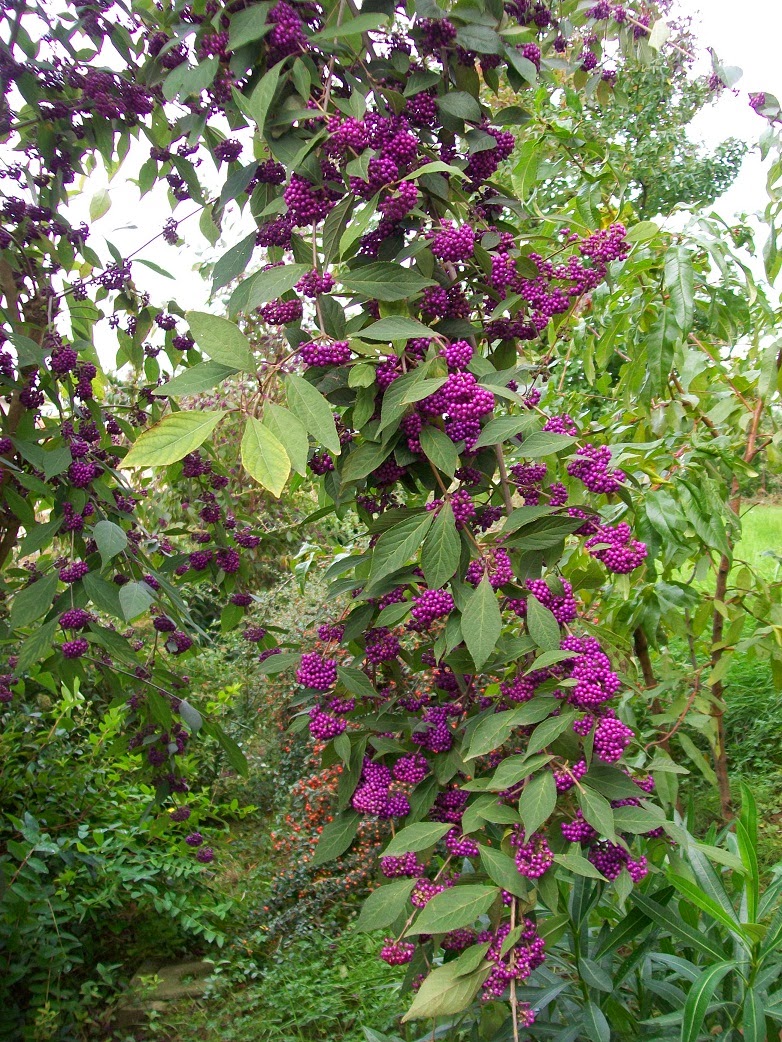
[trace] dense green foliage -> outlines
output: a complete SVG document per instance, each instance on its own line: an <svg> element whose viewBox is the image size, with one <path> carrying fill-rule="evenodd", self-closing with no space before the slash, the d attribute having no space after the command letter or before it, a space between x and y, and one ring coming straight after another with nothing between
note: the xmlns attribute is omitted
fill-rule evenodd
<svg viewBox="0 0 782 1042"><path fill-rule="evenodd" d="M3 9L0 128L10 160L3 179L0 526L3 754L0 921L8 970L2 982L7 1031L32 1039L69 1038L90 999L117 979L110 934L123 927L129 959L144 955L151 931L166 953L253 937L225 984L231 986L262 957L269 1029L282 1037L356 1036L373 986L389 987L364 1037L384 1040L399 978L364 965L364 940L311 938L318 919L345 925L355 914L347 895L372 889L355 924L391 966L406 966L403 1032L504 1042L526 1033L559 1040L765 1039L778 1016L779 880L762 878L757 807L745 785L738 819L728 746L742 708L725 714L731 666L767 664L777 688L782 677L782 607L778 577L740 560L742 492L763 467L779 465L779 304L745 261L756 232L698 215L680 232L663 231L657 212L710 202L735 174L742 150L730 143L708 157L689 146L684 129L714 89L737 75L716 63L708 86L690 81L686 33L669 43L661 12L643 4L482 2L345 3L88 3L60 12L28 0ZM107 242L108 263L70 218L71 184L100 165L113 177L137 159L140 198L166 186L172 213L160 236L174 244L184 232L177 204L192 199L209 243L237 218L248 234L215 262L211 290L223 313L182 310L137 292L131 260ZM264 905L238 912L213 873L227 819L257 812L273 829L262 846ZM325 566L314 604L299 618L262 592L289 567L302 585L316 562ZM340 966L327 964L327 944L351 953L345 975L364 992L351 1004L289 971L300 954L340 992ZM781 158L771 161L763 259L769 283L778 275ZM704 783L716 789L721 832L685 809ZM757 95L751 106L768 121L763 150L779 153L776 99ZM111 330L124 380L108 382L97 361ZM107 212L109 192L91 198L91 221ZM688 791L686 762L704 778Z"/></svg>

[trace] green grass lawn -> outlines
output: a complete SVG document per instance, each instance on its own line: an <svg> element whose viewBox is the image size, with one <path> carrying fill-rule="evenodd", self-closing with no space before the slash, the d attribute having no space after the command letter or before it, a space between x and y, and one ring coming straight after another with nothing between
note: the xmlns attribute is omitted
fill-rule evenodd
<svg viewBox="0 0 782 1042"><path fill-rule="evenodd" d="M753 565L767 579L782 578L782 505L759 504L749 507L742 513L742 537L736 548L736 561L744 560Z"/></svg>

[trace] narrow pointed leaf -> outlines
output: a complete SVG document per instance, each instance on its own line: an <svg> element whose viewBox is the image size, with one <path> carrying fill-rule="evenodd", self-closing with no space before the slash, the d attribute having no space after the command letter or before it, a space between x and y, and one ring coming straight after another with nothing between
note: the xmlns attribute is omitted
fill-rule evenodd
<svg viewBox="0 0 782 1042"><path fill-rule="evenodd" d="M446 503L439 511L426 538L421 556L424 575L430 588L439 589L454 575L459 563L461 550L461 542L456 527L453 512L450 503Z"/></svg>
<svg viewBox="0 0 782 1042"><path fill-rule="evenodd" d="M533 834L550 816L556 807L557 797L557 790L553 774L549 770L545 770L527 782L519 800L519 810L527 835Z"/></svg>
<svg viewBox="0 0 782 1042"><path fill-rule="evenodd" d="M712 965L703 972L690 987L684 1009L681 1036L681 1042L697 1042L701 1032L705 1015L717 987L724 977L737 967L733 960Z"/></svg>
<svg viewBox="0 0 782 1042"><path fill-rule="evenodd" d="M374 584L386 576L396 571L418 556L418 552L433 521L433 515L429 512L407 519L382 534L374 549L369 580L364 592L369 592Z"/></svg>
<svg viewBox="0 0 782 1042"><path fill-rule="evenodd" d="M496 594L485 575L476 589L470 595L462 615L462 630L466 644L476 668L480 670L494 652L502 630L502 619Z"/></svg>

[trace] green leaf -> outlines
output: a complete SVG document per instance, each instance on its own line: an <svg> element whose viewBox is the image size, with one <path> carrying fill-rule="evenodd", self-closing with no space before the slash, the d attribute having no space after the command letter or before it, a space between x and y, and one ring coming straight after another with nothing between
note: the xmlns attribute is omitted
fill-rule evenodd
<svg viewBox="0 0 782 1042"><path fill-rule="evenodd" d="M364 672L356 667L346 666L338 666L337 671L338 679L349 692L364 698L377 699L378 694L370 680Z"/></svg>
<svg viewBox="0 0 782 1042"><path fill-rule="evenodd" d="M484 827L484 822L520 825L520 816L510 805L499 803L496 794L487 794L470 803L462 818L461 827L464 833L468 834Z"/></svg>
<svg viewBox="0 0 782 1042"><path fill-rule="evenodd" d="M102 562L104 566L127 547L128 540L125 531L118 525L108 520L101 520L93 527L93 537L101 555Z"/></svg>
<svg viewBox="0 0 782 1042"><path fill-rule="evenodd" d="M535 139L531 139L524 142L518 150L519 159L511 174L511 180L516 197L523 202L528 198L537 181L538 169L541 154L540 143Z"/></svg>
<svg viewBox="0 0 782 1042"><path fill-rule="evenodd" d="M557 790L553 774L548 770L544 770L526 784L519 800L519 809L526 832L528 836L537 830L540 825L547 821L555 809L557 800Z"/></svg>
<svg viewBox="0 0 782 1042"><path fill-rule="evenodd" d="M262 2L248 7L235 13L231 17L229 29L229 50L235 50L262 37L272 27L265 21L267 13L271 6L270 2Z"/></svg>
<svg viewBox="0 0 782 1042"><path fill-rule="evenodd" d="M258 673L264 675L273 675L283 672L300 663L301 655L297 652L281 652L281 653L271 656L257 666L255 670Z"/></svg>
<svg viewBox="0 0 782 1042"><path fill-rule="evenodd" d="M394 449L392 444L380 444L372 442L366 442L351 451L340 470L342 481L346 483L363 479L381 465Z"/></svg>
<svg viewBox="0 0 782 1042"><path fill-rule="evenodd" d="M482 118L481 106L477 100L469 93L462 91L451 91L436 100L441 112L458 119L474 123L480 122Z"/></svg>
<svg viewBox="0 0 782 1042"><path fill-rule="evenodd" d="M209 390L221 383L230 376L234 375L240 370L212 361L206 361L197 364L152 391L154 395L162 397L171 397L193 395Z"/></svg>
<svg viewBox="0 0 782 1042"><path fill-rule="evenodd" d="M696 1042L700 1036L705 1016L717 986L727 974L736 968L736 962L731 960L713 965L704 970L690 988L684 1008L682 1025L681 1042Z"/></svg>
<svg viewBox="0 0 782 1042"><path fill-rule="evenodd" d="M680 328L671 309L663 308L645 338L650 393L655 396L659 396L667 385L673 362L674 349L681 336Z"/></svg>
<svg viewBox="0 0 782 1042"><path fill-rule="evenodd" d="M711 939L707 933L689 926L679 914L675 914L663 905L635 891L632 899L638 908L654 922L670 932L688 947L693 948L713 958L720 960L724 959L725 953L718 944Z"/></svg>
<svg viewBox="0 0 782 1042"><path fill-rule="evenodd" d="M316 867L336 858L346 851L351 844L356 834L361 817L354 810L347 810L338 815L324 827L314 853L312 864Z"/></svg>
<svg viewBox="0 0 782 1042"><path fill-rule="evenodd" d="M465 172L457 166L439 161L433 161L422 165L404 176L401 180L417 180L428 174L439 173L447 174L452 177L465 178Z"/></svg>
<svg viewBox="0 0 782 1042"><path fill-rule="evenodd" d="M479 722L472 734L469 751L465 757L466 761L482 756L499 748L506 742L515 728L521 725L519 721L519 709L492 713Z"/></svg>
<svg viewBox="0 0 782 1042"><path fill-rule="evenodd" d="M84 588L93 604L100 610L116 618L122 617L119 600L119 588L112 583L108 582L95 572L89 572L82 580Z"/></svg>
<svg viewBox="0 0 782 1042"><path fill-rule="evenodd" d="M609 839L613 839L615 832L613 812L609 802L598 793L587 788L581 788L578 792L578 800L585 820L601 835Z"/></svg>
<svg viewBox="0 0 782 1042"><path fill-rule="evenodd" d="M474 24L460 27L457 32L457 41L459 45L468 50L473 50L480 54L499 54L501 50L501 39L493 29L483 25Z"/></svg>
<svg viewBox="0 0 782 1042"><path fill-rule="evenodd" d="M210 86L216 75L219 63L217 57L211 57L201 61L196 67L190 67L186 62L179 65L169 72L162 84L163 97L168 101L172 101L178 96L186 97L190 95L197 95Z"/></svg>
<svg viewBox="0 0 782 1042"><path fill-rule="evenodd" d="M346 195L343 199L338 202L329 213L324 221L322 234L323 250L323 265L328 265L338 256L340 240L347 226L349 215L355 201L350 195Z"/></svg>
<svg viewBox="0 0 782 1042"><path fill-rule="evenodd" d="M58 574L54 571L39 579L16 594L11 603L10 616L10 623L12 630L27 626L38 619L48 611L51 606L58 584Z"/></svg>
<svg viewBox="0 0 782 1042"><path fill-rule="evenodd" d="M291 470L290 460L282 444L268 427L254 417L249 417L244 430L241 445L241 460L246 471L261 485L268 490L276 497L280 496Z"/></svg>
<svg viewBox="0 0 782 1042"><path fill-rule="evenodd" d="M639 799L642 795L642 791L622 770L593 762L587 774L581 778L581 783L588 785L595 789L609 800L616 800L632 798Z"/></svg>
<svg viewBox="0 0 782 1042"><path fill-rule="evenodd" d="M453 576L459 564L461 549L461 542L456 527L453 512L450 503L446 502L439 510L424 543L421 558L425 579L430 588L439 589Z"/></svg>
<svg viewBox="0 0 782 1042"><path fill-rule="evenodd" d="M460 974L458 966L459 960L455 960L433 970L426 978L418 991L410 1008L401 1019L403 1023L410 1020L452 1015L460 1012L468 1007L473 1001L490 971L490 967L480 968L467 975Z"/></svg>
<svg viewBox="0 0 782 1042"><path fill-rule="evenodd" d="M63 518L62 517L40 524L36 524L25 536L19 545L18 552L21 557L34 553L49 544L62 525Z"/></svg>
<svg viewBox="0 0 782 1042"><path fill-rule="evenodd" d="M378 13L366 13L344 18L341 24L328 26L313 36L312 40L316 43L345 38L362 34L369 31L376 30L387 24L389 16Z"/></svg>
<svg viewBox="0 0 782 1042"><path fill-rule="evenodd" d="M127 583L120 588L119 595L119 603L125 621L130 622L146 612L154 599L154 591L144 582L137 582L133 581Z"/></svg>
<svg viewBox="0 0 782 1042"><path fill-rule="evenodd" d="M665 254L664 269L664 284L670 295L670 305L676 322L682 334L686 335L692 327L694 312L694 273L691 253L682 246L668 248Z"/></svg>
<svg viewBox="0 0 782 1042"><path fill-rule="evenodd" d="M250 115L257 125L259 133L262 135L267 116L277 89L282 69L282 63L277 63L265 73L250 97L248 107Z"/></svg>
<svg viewBox="0 0 782 1042"><path fill-rule="evenodd" d="M429 848L438 842L452 828L451 824L422 822L410 825L397 832L383 852L383 856L396 856L412 852L417 852Z"/></svg>
<svg viewBox="0 0 782 1042"><path fill-rule="evenodd" d="M543 431L539 431L531 434L522 441L521 452L523 456L530 459L554 455L573 445L577 439L572 436Z"/></svg>
<svg viewBox="0 0 782 1042"><path fill-rule="evenodd" d="M738 926L739 920L729 896L719 876L705 854L695 845L689 844L687 851L689 864L701 891L721 907L724 913Z"/></svg>
<svg viewBox="0 0 782 1042"><path fill-rule="evenodd" d="M421 432L420 439L422 449L427 458L440 470L452 479L460 463L459 455L453 442L444 431L432 426L425 426ZM441 381L433 381L439 385ZM431 381L424 381L425 385Z"/></svg>
<svg viewBox="0 0 782 1042"><path fill-rule="evenodd" d="M447 377L439 377L430 379L422 379L405 388L405 392L401 399L401 404L406 405L416 402L428 397L434 393L447 382Z"/></svg>
<svg viewBox="0 0 782 1042"><path fill-rule="evenodd" d="M234 316L240 312L250 312L264 303L277 299L292 289L299 280L312 267L306 264L287 264L260 271L242 281L232 294L229 303L229 315Z"/></svg>
<svg viewBox="0 0 782 1042"><path fill-rule="evenodd" d="M339 256L345 255L354 242L365 233L376 211L379 196L377 195L362 207L355 211L352 218L347 224L339 239Z"/></svg>
<svg viewBox="0 0 782 1042"><path fill-rule="evenodd" d="M745 993L744 1000L742 1028L742 1036L743 1042L766 1042L767 1035L762 995L754 988L748 988Z"/></svg>
<svg viewBox="0 0 782 1042"><path fill-rule="evenodd" d="M374 549L369 579L365 588L365 593L370 593L373 586L377 584L381 579L402 567L412 558L417 556L426 534L433 521L433 515L429 512L423 515L415 515L392 527L381 535Z"/></svg>
<svg viewBox="0 0 782 1042"><path fill-rule="evenodd" d="M226 410L214 411L194 411L188 412L179 412L168 415L148 430L142 433L133 445L123 461L122 467L155 467L164 466L176 462L199 447L209 436L220 421L226 414Z"/></svg>
<svg viewBox="0 0 782 1042"><path fill-rule="evenodd" d="M630 243L647 242L654 238L660 231L659 225L653 221L648 220L640 222L629 229L625 236L625 240Z"/></svg>
<svg viewBox="0 0 782 1042"><path fill-rule="evenodd" d="M340 455L341 449L332 408L322 394L306 380L294 374L288 374L285 379L285 384L288 403L290 409L316 441L334 455Z"/></svg>
<svg viewBox="0 0 782 1042"><path fill-rule="evenodd" d="M294 470L301 475L307 475L307 461L309 442L307 431L299 419L288 410L271 402L266 401L264 408L262 422L274 435L283 446Z"/></svg>
<svg viewBox="0 0 782 1042"><path fill-rule="evenodd" d="M538 72L537 68L533 62L523 56L512 44L505 47L505 54L509 63L521 77L531 85L536 84L538 77Z"/></svg>
<svg viewBox="0 0 782 1042"><path fill-rule="evenodd" d="M221 256L215 265L211 290L212 294L232 281L245 271L255 245L255 233L251 233Z"/></svg>
<svg viewBox="0 0 782 1042"><path fill-rule="evenodd" d="M409 393L411 389L425 382L428 367L424 364L398 378L388 387L383 395L381 411L381 422L377 434L396 423L405 412L407 407L403 400Z"/></svg>
<svg viewBox="0 0 782 1042"><path fill-rule="evenodd" d="M254 371L255 363L251 346L246 338L234 323L220 317L204 312L189 311L185 316L197 345L215 362L243 371Z"/></svg>
<svg viewBox="0 0 782 1042"><path fill-rule="evenodd" d="M345 274L341 280L343 286L350 291L372 299L390 302L409 299L418 295L423 289L437 284L432 280L423 277L416 271L396 263L386 262L375 262L358 268Z"/></svg>
<svg viewBox="0 0 782 1042"><path fill-rule="evenodd" d="M58 619L53 619L43 625L24 641L19 651L17 664L14 672L22 676L34 664L42 658L47 657L52 650L52 644L58 625Z"/></svg>
<svg viewBox="0 0 782 1042"><path fill-rule="evenodd" d="M401 879L388 884L380 886L370 894L363 904L360 914L355 926L356 932L367 932L384 928L391 925L405 908L408 899L417 880L413 879Z"/></svg>
<svg viewBox="0 0 782 1042"><path fill-rule="evenodd" d="M500 444L510 440L518 434L523 432L529 428L530 424L535 422L534 417L530 416L503 416L491 420L482 431L475 445L476 449L489 445Z"/></svg>
<svg viewBox="0 0 782 1042"><path fill-rule="evenodd" d="M535 597L530 596L527 600L527 614L526 618L529 634L539 648L544 651L551 651L559 649L561 638L560 627L552 612L538 601Z"/></svg>
<svg viewBox="0 0 782 1042"><path fill-rule="evenodd" d="M600 1008L594 1001L590 1000L585 1006L583 1022L584 1032L592 1042L610 1042L611 1036L611 1031L607 1020L604 1014Z"/></svg>
<svg viewBox="0 0 782 1042"><path fill-rule="evenodd" d="M491 880L503 889L523 899L529 896L530 886L529 881L519 873L513 858L492 847L480 845L480 857L484 870Z"/></svg>
<svg viewBox="0 0 782 1042"><path fill-rule="evenodd" d="M111 206L111 200L109 192L105 187L97 191L90 200L89 209L90 222L95 222L107 213Z"/></svg>
<svg viewBox="0 0 782 1042"><path fill-rule="evenodd" d="M619 831L634 834L642 834L650 831L658 827L665 821L665 817L661 810L656 808L656 812L643 807L626 806L614 809L615 828Z"/></svg>
<svg viewBox="0 0 782 1042"><path fill-rule="evenodd" d="M203 722L202 733L208 733L215 738L225 753L230 765L237 773L246 778L248 774L248 765L246 757L239 746L216 722Z"/></svg>
<svg viewBox="0 0 782 1042"><path fill-rule="evenodd" d="M496 593L492 588L487 576L484 575L476 589L469 594L462 615L462 630L468 650L478 671L486 663L495 650L502 631L502 619Z"/></svg>
<svg viewBox="0 0 782 1042"><path fill-rule="evenodd" d="M411 338L432 337L433 330L414 319L402 316L395 316L382 319L371 324L360 331L361 338L376 341L383 341L406 340Z"/></svg>
<svg viewBox="0 0 782 1042"><path fill-rule="evenodd" d="M588 859L577 853L576 852L555 855L554 861L574 874L582 877L598 879L604 881L605 877L591 864Z"/></svg>
<svg viewBox="0 0 782 1042"><path fill-rule="evenodd" d="M541 767L550 762L553 757L551 754L541 754L530 756L524 754L507 757L500 765L490 779L490 788L494 791L502 791L511 787L528 777Z"/></svg>
<svg viewBox="0 0 782 1042"><path fill-rule="evenodd" d="M694 904L724 926L749 950L751 945L735 916L735 911L732 916L722 908L720 904L703 891L699 885L684 877L671 872L669 878L671 883Z"/></svg>
<svg viewBox="0 0 782 1042"><path fill-rule="evenodd" d="M185 699L181 699L179 703L177 711L184 721L191 733L195 734L203 727L203 717L201 713Z"/></svg>
<svg viewBox="0 0 782 1042"><path fill-rule="evenodd" d="M653 24L647 40L648 45L651 49L659 51L669 38L671 34L671 28L663 18L658 18Z"/></svg>
<svg viewBox="0 0 782 1042"><path fill-rule="evenodd" d="M503 530L503 534L510 534L538 520L542 517L546 517L552 514L552 508L545 506L524 506L514 510L506 520Z"/></svg>
<svg viewBox="0 0 782 1042"><path fill-rule="evenodd" d="M473 884L451 887L434 896L422 910L411 927L406 931L406 936L424 933L431 934L448 932L454 929L472 924L479 916L487 912L499 894L498 887Z"/></svg>
<svg viewBox="0 0 782 1042"><path fill-rule="evenodd" d="M375 383L376 373L375 367L371 364L362 362L351 367L348 374L348 386L352 388L365 388L370 387Z"/></svg>

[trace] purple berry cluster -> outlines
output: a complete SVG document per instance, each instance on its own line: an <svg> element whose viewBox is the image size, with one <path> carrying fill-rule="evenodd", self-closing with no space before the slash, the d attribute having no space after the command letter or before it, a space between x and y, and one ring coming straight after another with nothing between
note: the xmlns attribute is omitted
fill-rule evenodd
<svg viewBox="0 0 782 1042"><path fill-rule="evenodd" d="M632 531L627 523L623 522L616 526L600 525L595 536L586 541L584 545L591 555L602 562L609 571L618 574L627 574L641 565L648 555L647 545L633 538Z"/></svg>
<svg viewBox="0 0 782 1042"><path fill-rule="evenodd" d="M303 654L299 666L296 671L296 678L298 683L307 688L321 692L328 692L337 683L337 664L335 660L323 658L317 651Z"/></svg>
<svg viewBox="0 0 782 1042"><path fill-rule="evenodd" d="M343 365L349 361L351 356L351 351L348 341L317 342L312 341L302 345L299 349L300 356L304 364L309 367L322 367Z"/></svg>
<svg viewBox="0 0 782 1042"><path fill-rule="evenodd" d="M577 478L592 492L606 494L614 493L626 482L626 476L623 471L611 468L611 449L607 446L595 446L591 444L585 444L578 449L575 459L569 463L567 469L570 476Z"/></svg>
<svg viewBox="0 0 782 1042"><path fill-rule="evenodd" d="M468 260L474 254L476 237L473 228L469 225L456 226L454 222L444 221L441 226L441 230L434 235L432 241L432 252L436 258L447 262L456 263Z"/></svg>

